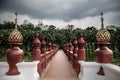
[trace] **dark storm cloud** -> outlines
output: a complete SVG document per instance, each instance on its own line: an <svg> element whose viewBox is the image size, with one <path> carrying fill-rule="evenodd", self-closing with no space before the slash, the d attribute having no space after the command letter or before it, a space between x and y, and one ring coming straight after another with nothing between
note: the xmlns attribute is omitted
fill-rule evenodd
<svg viewBox="0 0 120 80"><path fill-rule="evenodd" d="M32 18L43 19L60 19L65 21L69 21L75 19L80 19L82 18L95 16L99 15L101 11L105 13L112 12L120 12L120 0L1 0L0 5L0 9L1 13L3 11L8 11L13 12L17 11L20 14L27 15ZM117 19L120 19L120 17L119 15Z"/></svg>

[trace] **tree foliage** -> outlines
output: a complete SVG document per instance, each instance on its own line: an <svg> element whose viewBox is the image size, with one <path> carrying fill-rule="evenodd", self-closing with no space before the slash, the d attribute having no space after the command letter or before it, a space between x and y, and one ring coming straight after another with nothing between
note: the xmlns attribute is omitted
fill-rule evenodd
<svg viewBox="0 0 120 80"><path fill-rule="evenodd" d="M95 36L98 30L93 26L91 27L87 27L86 29L76 28L74 30L74 25L72 25L68 24L65 29L61 29L57 28L56 30L56 26L52 25L45 25L42 23L40 23L36 25L32 24L33 23L24 22L24 24L18 25L18 28L21 33L22 34L24 39L22 47L25 51L32 51L32 42L34 38L35 33L38 32L40 41L44 35L47 43L50 41L53 43L56 43L60 45L60 48L64 43L68 43L71 39L72 40L76 37L78 38L79 37L79 33L82 32L83 34L84 40L85 38L86 43L97 43L96 40ZM0 24L0 48L2 51L2 48L8 49L9 45L8 41L7 40L8 37L10 33L14 28L15 25L14 22L5 22L2 24ZM120 50L120 27L117 27L113 25L109 25L111 26L107 26L107 28L111 35L111 39L110 44L112 49L116 48L115 47L119 50Z"/></svg>

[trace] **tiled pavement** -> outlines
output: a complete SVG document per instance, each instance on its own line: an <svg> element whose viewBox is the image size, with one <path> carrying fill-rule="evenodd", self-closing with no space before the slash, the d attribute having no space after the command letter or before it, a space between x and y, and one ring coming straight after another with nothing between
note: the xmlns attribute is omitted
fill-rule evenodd
<svg viewBox="0 0 120 80"><path fill-rule="evenodd" d="M40 80L78 80L77 77L76 73L75 72L72 67L72 66L69 62L67 57L62 50L59 50L53 58L52 60L49 64L44 72L42 73L41 78Z"/></svg>

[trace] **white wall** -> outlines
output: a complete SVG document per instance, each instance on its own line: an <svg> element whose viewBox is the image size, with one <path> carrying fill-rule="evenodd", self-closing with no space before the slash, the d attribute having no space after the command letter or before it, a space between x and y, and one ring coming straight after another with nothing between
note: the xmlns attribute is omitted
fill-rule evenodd
<svg viewBox="0 0 120 80"><path fill-rule="evenodd" d="M40 80L39 75L37 71L37 63L38 65L39 61L34 61L32 62L22 62L17 64L18 68L18 70L19 70L21 74L19 75L9 76L11 75L6 75L6 71L7 72L9 68L8 69L8 64L5 62L0 62L0 80L39 80L39 78Z"/></svg>
<svg viewBox="0 0 120 80"><path fill-rule="evenodd" d="M117 66L112 64L102 64L94 62L87 62L79 61L79 63L81 67L81 72L79 74L79 80L120 80L120 67ZM105 74L104 76L98 75L97 73L99 70L100 66L102 66Z"/></svg>

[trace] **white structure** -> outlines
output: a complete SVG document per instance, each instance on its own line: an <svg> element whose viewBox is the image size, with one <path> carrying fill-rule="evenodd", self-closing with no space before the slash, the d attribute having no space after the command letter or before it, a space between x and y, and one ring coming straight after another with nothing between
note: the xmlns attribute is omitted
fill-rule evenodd
<svg viewBox="0 0 120 80"><path fill-rule="evenodd" d="M105 80L120 80L120 67L117 66L112 64L101 64L104 70L105 76Z"/></svg>
<svg viewBox="0 0 120 80"><path fill-rule="evenodd" d="M79 80L120 80L120 67L117 66L112 64L102 64L94 62L89 62L79 61L79 63L81 67L81 71L78 77L79 77ZM35 61L31 62L22 62L17 64L18 70L19 70L21 74L20 75L16 75L12 76L6 75L6 73L8 70L9 69L8 66L7 62L0 62L0 80L40 80L39 73L38 75L37 68L37 64L40 62L38 61ZM102 66L105 74L104 76L98 75L97 73L99 70L100 66Z"/></svg>
<svg viewBox="0 0 120 80"><path fill-rule="evenodd" d="M21 74L20 75L16 75L10 76L11 75L6 75L6 71L7 72L9 68L7 62L0 62L0 80L39 80L39 75L37 71L37 63L38 65L39 61L34 61L32 62L22 62L17 64L18 70L19 70Z"/></svg>
<svg viewBox="0 0 120 80"><path fill-rule="evenodd" d="M79 61L79 63L81 67L81 71L79 75L79 80L120 80L120 67L117 66L112 64L102 64L94 62L87 62ZM102 66L105 74L104 76L98 75L97 73L99 70L100 66Z"/></svg>

